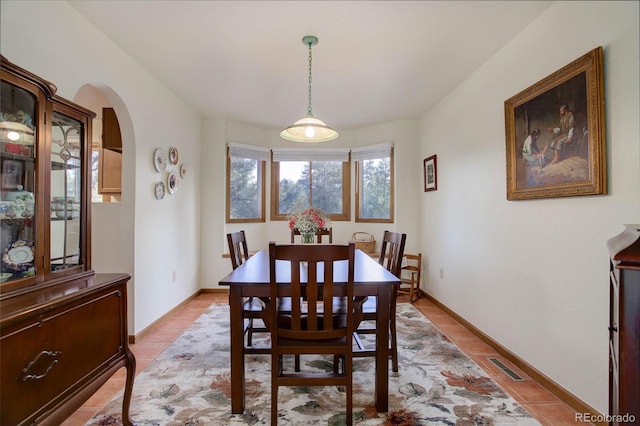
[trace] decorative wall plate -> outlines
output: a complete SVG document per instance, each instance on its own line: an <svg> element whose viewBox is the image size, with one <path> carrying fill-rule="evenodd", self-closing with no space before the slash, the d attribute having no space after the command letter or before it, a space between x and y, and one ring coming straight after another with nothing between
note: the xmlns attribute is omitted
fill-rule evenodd
<svg viewBox="0 0 640 426"><path fill-rule="evenodd" d="M153 159L155 168L158 172L162 172L165 171L167 164L167 156L165 151L161 148L157 148L154 152L154 156Z"/></svg>
<svg viewBox="0 0 640 426"><path fill-rule="evenodd" d="M186 167L183 163L180 167L180 176L181 178L185 178L187 172Z"/></svg>
<svg viewBox="0 0 640 426"><path fill-rule="evenodd" d="M173 146L169 148L169 152L168 157L169 157L169 161L172 165L176 165L178 162L179 155L178 153L178 149L175 147Z"/></svg>
<svg viewBox="0 0 640 426"><path fill-rule="evenodd" d="M174 194L177 191L178 187L178 178L177 174L173 171L171 171L168 176L167 179L167 184L168 190L170 194Z"/></svg>
<svg viewBox="0 0 640 426"><path fill-rule="evenodd" d="M2 258L8 269L21 272L26 270L33 266L34 254L34 245L33 241L21 240L17 240L5 248Z"/></svg>
<svg viewBox="0 0 640 426"><path fill-rule="evenodd" d="M163 182L157 182L155 185L155 195L158 200L164 198L165 194L165 186Z"/></svg>

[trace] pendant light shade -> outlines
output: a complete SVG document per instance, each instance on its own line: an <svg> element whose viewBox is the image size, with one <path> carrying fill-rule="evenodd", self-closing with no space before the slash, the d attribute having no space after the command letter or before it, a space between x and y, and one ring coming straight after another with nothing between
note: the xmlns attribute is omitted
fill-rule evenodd
<svg viewBox="0 0 640 426"><path fill-rule="evenodd" d="M307 116L297 121L283 130L280 134L281 138L297 142L304 142L311 143L328 141L337 138L338 134L335 130L328 126L322 121L313 116L311 103L312 59L311 48L319 42L316 36L306 36L302 38L303 44L308 46L309 52L308 107Z"/></svg>

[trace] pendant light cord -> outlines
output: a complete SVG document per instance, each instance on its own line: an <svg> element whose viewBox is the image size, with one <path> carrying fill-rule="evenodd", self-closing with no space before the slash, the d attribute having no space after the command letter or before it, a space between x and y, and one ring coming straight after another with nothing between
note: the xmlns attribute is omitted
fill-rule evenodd
<svg viewBox="0 0 640 426"><path fill-rule="evenodd" d="M302 43L308 47L308 106L307 115L281 131L280 136L284 139L296 142L312 143L329 141L338 137L338 133L332 128L313 116L312 107L312 47L318 43L318 38L312 35L307 35L302 38Z"/></svg>
<svg viewBox="0 0 640 426"><path fill-rule="evenodd" d="M310 41L308 45L309 47L309 53L308 60L309 64L308 68L309 72L308 83L308 116L313 116L312 111L312 56L312 44Z"/></svg>

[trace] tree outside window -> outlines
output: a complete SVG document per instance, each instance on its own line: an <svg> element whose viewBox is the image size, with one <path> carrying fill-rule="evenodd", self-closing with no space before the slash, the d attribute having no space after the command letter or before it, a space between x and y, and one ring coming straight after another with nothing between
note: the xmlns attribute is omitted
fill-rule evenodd
<svg viewBox="0 0 640 426"><path fill-rule="evenodd" d="M311 207L319 209L330 216L331 220L349 220L348 198L349 182L349 163L340 161L279 161L272 164L272 200L276 202L272 203L272 220L284 220L288 214L300 209Z"/></svg>
<svg viewBox="0 0 640 426"><path fill-rule="evenodd" d="M265 161L260 159L246 158L242 156L237 156L229 154L227 157L227 215L226 219L227 223L240 222L263 222L265 219L264 210L264 175Z"/></svg>
<svg viewBox="0 0 640 426"><path fill-rule="evenodd" d="M357 189L356 190L356 222L393 222L393 212L394 208L393 193L393 172L392 149L385 154L377 154L363 155L364 158L357 161L356 168ZM372 156L379 158L368 158Z"/></svg>

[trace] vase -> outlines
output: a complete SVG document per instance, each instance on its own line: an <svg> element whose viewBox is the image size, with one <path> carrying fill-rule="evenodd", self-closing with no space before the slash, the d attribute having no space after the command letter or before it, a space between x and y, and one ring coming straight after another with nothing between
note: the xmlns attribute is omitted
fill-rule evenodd
<svg viewBox="0 0 640 426"><path fill-rule="evenodd" d="M301 240L302 244L314 244L315 242L315 233L302 233L301 231Z"/></svg>

